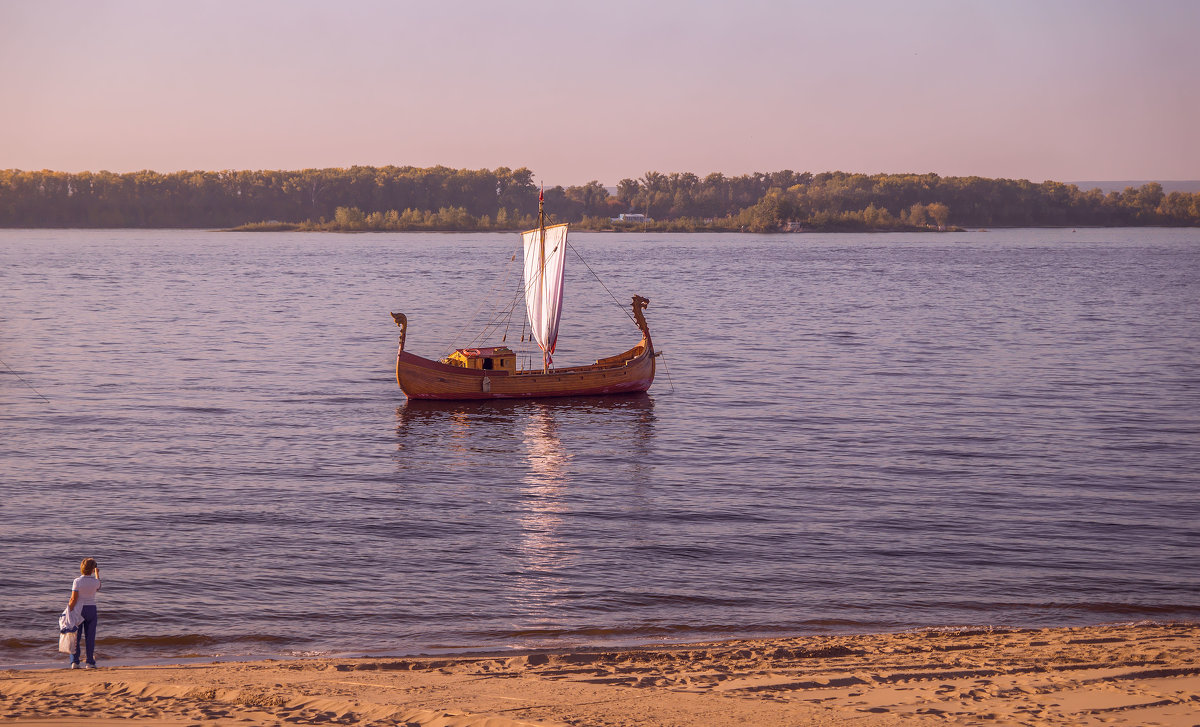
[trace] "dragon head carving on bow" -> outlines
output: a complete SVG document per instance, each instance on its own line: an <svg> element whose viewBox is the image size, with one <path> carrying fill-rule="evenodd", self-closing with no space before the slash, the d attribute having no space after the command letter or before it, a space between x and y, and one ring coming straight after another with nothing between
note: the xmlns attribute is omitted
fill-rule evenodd
<svg viewBox="0 0 1200 727"><path fill-rule="evenodd" d="M390 313L396 324L401 329L399 339L399 350L403 350L405 341L407 325L407 319L405 314L401 313Z"/></svg>

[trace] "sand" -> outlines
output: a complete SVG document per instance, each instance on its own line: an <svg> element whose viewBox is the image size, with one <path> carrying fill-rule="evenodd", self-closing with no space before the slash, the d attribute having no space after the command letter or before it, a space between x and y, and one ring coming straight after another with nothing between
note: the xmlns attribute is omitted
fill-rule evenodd
<svg viewBox="0 0 1200 727"><path fill-rule="evenodd" d="M0 721L7 725L117 725L133 720L148 724L359 724L434 727L513 727L519 725L621 726L724 725L1200 725L1200 622L1024 630L930 630L894 634L813 636L628 649L582 649L563 652L450 658L314 659L66 670L12 670L0 673Z"/></svg>

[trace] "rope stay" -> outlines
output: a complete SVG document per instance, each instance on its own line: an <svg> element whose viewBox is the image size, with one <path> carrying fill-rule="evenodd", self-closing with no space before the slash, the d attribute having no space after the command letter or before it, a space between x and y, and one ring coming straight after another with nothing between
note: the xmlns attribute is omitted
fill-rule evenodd
<svg viewBox="0 0 1200 727"><path fill-rule="evenodd" d="M49 404L50 400L46 397L31 384L26 380L6 362L0 359L0 362L19 380L45 402Z"/></svg>
<svg viewBox="0 0 1200 727"><path fill-rule="evenodd" d="M501 325L505 325L505 330L504 339L506 340L508 326L514 313L516 305L522 294L519 290L510 301L507 307L499 309L484 326L482 330L467 344L467 347L475 347L478 342L486 339L499 329Z"/></svg>
<svg viewBox="0 0 1200 727"><path fill-rule="evenodd" d="M659 351L655 354L660 357L663 363L663 369L667 376L668 381L670 385L670 393L674 394L674 386L667 366L665 352Z"/></svg>
<svg viewBox="0 0 1200 727"><path fill-rule="evenodd" d="M467 327L473 324L485 306L491 302L493 296L508 273L508 265L502 267L494 280L491 290L481 298L479 304L471 315L465 318L463 323L443 350L441 357L444 357L457 348L455 342L461 340ZM513 253L509 261L510 265L516 259L517 253ZM478 340L478 335L472 340Z"/></svg>
<svg viewBox="0 0 1200 727"><path fill-rule="evenodd" d="M630 320L637 324L637 322L629 312L612 293L577 250L567 241L567 248L571 250L585 267L600 284L609 295L617 306Z"/></svg>
<svg viewBox="0 0 1200 727"><path fill-rule="evenodd" d="M523 281L523 274L514 295L507 303L494 306L495 313L489 316L478 333L467 342L466 347L477 347L478 342L485 340L503 327L504 331L503 340L507 341L508 331L519 304L523 304L529 289L537 281ZM511 266L505 265L488 293L451 339L451 343L444 349L443 357L459 347L454 343L462 340L467 327L478 322L479 315L485 305L493 304L493 298L504 276L510 272ZM637 326L637 321L626 306L621 303L577 249L568 241L565 248L570 250L608 295L614 304L632 322ZM526 342L527 316L522 316L521 343ZM519 257L523 258L523 245L510 257L509 264ZM528 336L529 342L533 342L533 337L531 332Z"/></svg>

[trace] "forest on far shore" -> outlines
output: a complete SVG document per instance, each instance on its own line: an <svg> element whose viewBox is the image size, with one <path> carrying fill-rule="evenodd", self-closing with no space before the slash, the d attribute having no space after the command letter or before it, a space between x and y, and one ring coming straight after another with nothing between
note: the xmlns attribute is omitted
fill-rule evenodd
<svg viewBox="0 0 1200 727"><path fill-rule="evenodd" d="M1107 193L1056 182L912 174L813 173L785 171L734 176L652 172L619 181L614 195L598 182L545 189L545 208L551 219L594 230L723 231L853 231L945 229L958 227L1119 226L1200 226L1200 193L1166 192L1157 182ZM260 230L411 231L525 230L535 225L539 191L529 168L467 169L359 166L344 168L285 171L207 171L111 173L0 170L0 228L228 228Z"/></svg>

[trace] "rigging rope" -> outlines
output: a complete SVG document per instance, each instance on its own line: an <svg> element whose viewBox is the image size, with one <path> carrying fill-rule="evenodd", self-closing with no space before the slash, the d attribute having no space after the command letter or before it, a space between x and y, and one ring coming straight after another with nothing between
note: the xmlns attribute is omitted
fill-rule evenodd
<svg viewBox="0 0 1200 727"><path fill-rule="evenodd" d="M471 315L464 319L464 323L454 335L440 357L438 358L443 358L456 348L455 342L459 340L468 326L475 322L476 318L485 305L489 303L497 289L502 282L508 270L508 266L504 266L495 279L492 286L487 295L482 297L479 304ZM516 259L517 253L515 252L510 258L510 263Z"/></svg>
<svg viewBox="0 0 1200 727"><path fill-rule="evenodd" d="M483 328L466 346L473 347L482 339L486 339L494 331L499 329L500 325L505 324L505 340L507 333L507 325L511 318L515 310L516 304L521 295L521 291L518 291L506 308L498 310L489 321L485 324Z"/></svg>
<svg viewBox="0 0 1200 727"><path fill-rule="evenodd" d="M499 309L484 325L481 331L473 337L466 346L471 347L504 325L504 339L506 342L508 330L518 302L523 301L534 281L524 281L523 276L517 292L506 306ZM470 317L466 319L443 353L443 358L456 348L454 341L460 340L464 330L475 321L483 307L491 302L504 274L509 271L506 265L487 295L482 298L480 303ZM637 321L627 308L616 297L573 245L565 241L567 249L571 250L592 276L601 286L610 297L615 305L637 326ZM522 323L521 342L525 342L529 317L525 316ZM523 243L510 258L510 264L519 255L523 256ZM531 331L527 336L532 343L534 339Z"/></svg>
<svg viewBox="0 0 1200 727"><path fill-rule="evenodd" d="M469 345L473 345L477 341L484 337L491 331L499 328L501 324L501 316L505 316L503 320L506 323L510 321L518 302L526 299L530 289L537 284L537 280L525 280L522 274L522 283L507 308L502 308L489 322L485 324L483 330L473 338ZM528 321L526 316L526 321L522 325L522 342L526 341L525 326ZM515 261L516 253L510 258L510 262ZM523 254L523 242L518 252ZM528 340L533 341L532 332ZM486 300L491 298L491 292Z"/></svg>
<svg viewBox="0 0 1200 727"><path fill-rule="evenodd" d="M636 320L628 310L626 310L624 305L617 299L574 247L568 241L567 246L570 249L610 296L614 302L630 320L637 324Z"/></svg>
<svg viewBox="0 0 1200 727"><path fill-rule="evenodd" d="M3 363L6 368L39 397L49 404L50 400L28 382L16 371L8 364L1 359L0 358L0 363Z"/></svg>
<svg viewBox="0 0 1200 727"><path fill-rule="evenodd" d="M671 389L670 388L670 393L674 393L673 381L670 376L668 367L666 363L665 352L659 351L655 354L662 359L664 373L666 373Z"/></svg>

